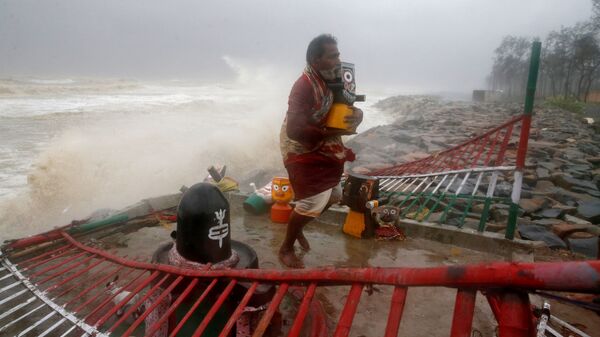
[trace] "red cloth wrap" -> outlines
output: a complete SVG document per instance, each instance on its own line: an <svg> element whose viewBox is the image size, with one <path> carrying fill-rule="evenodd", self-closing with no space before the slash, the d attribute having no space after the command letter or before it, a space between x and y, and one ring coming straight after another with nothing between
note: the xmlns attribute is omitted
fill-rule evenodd
<svg viewBox="0 0 600 337"><path fill-rule="evenodd" d="M302 76L295 82L289 97L286 121L282 130L291 141L296 142L296 145L286 147L286 144L282 144L282 152L284 159L284 164L288 172L290 181L293 188L296 201L315 195L333 187L338 184L344 169L344 161L354 161L355 155L351 150L344 147L340 136L326 136L325 125L327 114L332 102L332 94L325 82L316 71L308 66Z"/></svg>

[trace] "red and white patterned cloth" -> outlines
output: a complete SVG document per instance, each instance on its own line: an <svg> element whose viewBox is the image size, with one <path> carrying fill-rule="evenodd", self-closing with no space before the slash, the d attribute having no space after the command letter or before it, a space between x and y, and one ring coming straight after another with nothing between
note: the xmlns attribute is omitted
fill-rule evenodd
<svg viewBox="0 0 600 337"><path fill-rule="evenodd" d="M297 201L317 194L332 188L338 184L344 168L345 161L354 161L355 155L351 150L345 147L340 136L327 135L326 126L327 115L333 103L333 94L320 74L308 64L303 73L295 83L290 93L288 103L288 109L280 131L280 149L294 192Z"/></svg>

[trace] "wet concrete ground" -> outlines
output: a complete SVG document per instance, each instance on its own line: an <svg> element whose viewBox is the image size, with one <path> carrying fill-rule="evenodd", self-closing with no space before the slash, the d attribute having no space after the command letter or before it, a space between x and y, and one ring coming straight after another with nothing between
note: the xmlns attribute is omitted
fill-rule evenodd
<svg viewBox="0 0 600 337"><path fill-rule="evenodd" d="M311 244L311 250L305 253L297 246L297 252L302 258L307 268L327 266L344 267L420 267L487 262L500 260L499 256L464 249L426 240L409 238L405 241L379 241L372 239L357 239L343 234L340 226L315 221L307 226L304 233ZM410 288L408 294L400 331L401 336L447 336L450 331L456 290L446 288ZM232 238L249 244L256 250L262 268L284 268L277 258L277 252L285 234L285 225L271 223L267 216L254 216L245 214L243 210L234 208L232 212L231 224ZM371 296L364 292L361 299L351 332L351 336L375 336L384 334L393 288L388 286L379 286ZM158 244L169 241L170 228L159 226L146 228L119 239L127 246L118 249L118 254L133 256L143 255L149 258ZM323 305L332 324L329 328L333 332L350 286L338 286L336 287L318 287L317 297ZM479 295L473 324L473 328L481 332L484 337L494 335L495 321L485 298ZM156 245L148 244L155 241Z"/></svg>
<svg viewBox="0 0 600 337"><path fill-rule="evenodd" d="M311 251L305 252L298 247L296 251L302 258L307 268L327 266L348 267L428 267L444 265L483 263L502 260L501 256L462 248L421 239L409 238L404 241L379 241L372 239L357 239L342 233L341 226L315 221L307 226L305 233L312 247ZM456 289L444 288L414 288L409 289L400 329L400 336L449 336L456 293ZM233 206L231 222L232 239L250 244L256 251L262 268L284 268L278 260L277 252L285 234L285 225L271 223L267 216L254 216L245 213L242 208ZM159 226L147 227L126 235L117 234L104 238L105 248L118 255L150 261L152 254L159 245L171 240L169 234L177 226L173 223L163 223ZM393 288L388 286L379 286L371 296L363 292L350 334L352 336L384 336ZM330 333L334 331L349 290L349 286L318 287L316 297L322 304L328 316ZM600 336L600 318L591 312L551 301L554 314L568 322L583 324L578 326L592 336ZM485 297L478 292L473 325L473 336L494 336L496 323ZM284 309L291 304L284 301L281 308L290 313L289 320L294 316L293 309ZM538 297L531 296L533 303L539 306L542 302ZM15 331L21 331L28 323L24 321Z"/></svg>

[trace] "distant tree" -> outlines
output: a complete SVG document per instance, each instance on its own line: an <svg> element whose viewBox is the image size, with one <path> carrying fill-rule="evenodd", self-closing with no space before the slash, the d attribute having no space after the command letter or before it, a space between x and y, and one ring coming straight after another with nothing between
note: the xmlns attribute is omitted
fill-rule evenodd
<svg viewBox="0 0 600 337"><path fill-rule="evenodd" d="M593 20L591 20L595 30L598 31L600 30L600 0L592 0L593 9L592 7L593 14L592 19Z"/></svg>
<svg viewBox="0 0 600 337"><path fill-rule="evenodd" d="M532 41L524 37L506 36L502 41L499 47L495 51L494 63L492 71L490 83L492 84L492 89L505 91L506 96L512 97L520 95L524 90L526 79L528 52Z"/></svg>
<svg viewBox="0 0 600 337"><path fill-rule="evenodd" d="M570 27L563 27L559 30L550 32L543 43L541 66L538 84L538 94L544 96L559 96L586 101L591 89L600 89L600 0L592 0L593 6L593 15L590 20L578 23ZM532 40L524 37L505 36L494 52L494 62L491 73L488 78L488 86L495 90L503 90L508 97L516 98L521 97L524 92L530 53L529 52Z"/></svg>
<svg viewBox="0 0 600 337"><path fill-rule="evenodd" d="M600 46L593 32L588 32L577 37L573 44L574 50L574 65L578 78L576 84L576 92L575 97L586 101L592 84L596 77L600 64Z"/></svg>
<svg viewBox="0 0 600 337"><path fill-rule="evenodd" d="M568 71L570 59L568 44L570 44L570 40L568 32L563 28L560 32L554 31L550 32L543 45L541 72L541 76L544 80L545 85L542 89L543 94L548 94L548 90L552 96L556 96L560 94L563 87L563 82Z"/></svg>

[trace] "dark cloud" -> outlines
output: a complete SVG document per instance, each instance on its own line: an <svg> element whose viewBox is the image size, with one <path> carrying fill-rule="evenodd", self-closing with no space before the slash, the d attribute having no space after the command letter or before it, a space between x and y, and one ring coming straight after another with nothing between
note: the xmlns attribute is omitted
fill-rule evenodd
<svg viewBox="0 0 600 337"><path fill-rule="evenodd" d="M494 1L471 0L449 1L237 1L79 0L65 1L0 0L0 76L25 75L48 76L97 76L155 78L187 78L211 80L231 78L232 72L223 60L224 55L244 60L248 63L268 64L288 70L301 68L309 39L322 32L331 32L338 37L343 58L355 62L360 79L365 82L435 90L461 90L483 85L485 76L489 71L493 51L504 35L544 36L550 31L588 18L592 12L589 0L516 0Z"/></svg>

